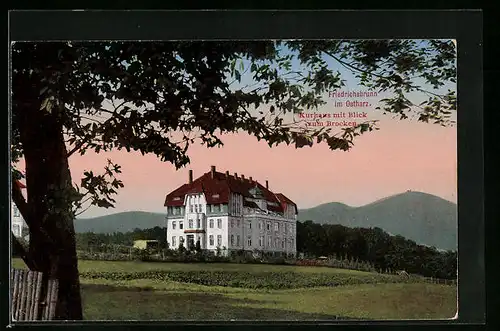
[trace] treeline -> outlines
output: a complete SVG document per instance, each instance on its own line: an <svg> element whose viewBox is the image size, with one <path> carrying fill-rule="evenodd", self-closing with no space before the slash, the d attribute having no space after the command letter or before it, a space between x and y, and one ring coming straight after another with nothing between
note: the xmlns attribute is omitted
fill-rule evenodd
<svg viewBox="0 0 500 331"><path fill-rule="evenodd" d="M132 231L125 233L117 232L108 234L88 232L76 234L76 244L77 250L82 250L87 251L97 249L102 246L111 246L115 245L122 246L132 246L135 240L159 240L159 249L166 248L166 232L164 228L156 226L156 227L148 229L139 229L137 228Z"/></svg>
<svg viewBox="0 0 500 331"><path fill-rule="evenodd" d="M318 224L311 221L304 222L297 222L297 252L302 253L307 257L332 256L342 259L364 261L373 265L376 270L404 270L409 273L430 277L446 279L457 279L457 251L440 251L433 247L424 246L398 235L392 236L379 228L350 228L335 224Z"/></svg>
<svg viewBox="0 0 500 331"><path fill-rule="evenodd" d="M417 274L427 277L446 279L457 279L457 251L440 251L435 248L420 245L399 235L393 236L379 228L351 228L340 225L318 224L311 221L305 222L297 222L297 252L303 254L305 258L316 258L322 256L326 256L338 261L356 261L356 265L360 264L366 264L370 266L370 270L385 272L389 270L404 270L411 274ZM167 249L165 228L155 227L148 229L138 229L125 233L98 234L90 232L84 233L77 233L76 238L77 250L86 252L117 253L127 254L128 247L132 247L134 241L146 239L159 241L159 250Z"/></svg>

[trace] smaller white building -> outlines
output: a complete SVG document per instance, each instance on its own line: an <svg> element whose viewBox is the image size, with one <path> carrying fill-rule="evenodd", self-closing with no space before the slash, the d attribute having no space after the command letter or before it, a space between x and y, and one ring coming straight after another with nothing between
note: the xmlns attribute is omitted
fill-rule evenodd
<svg viewBox="0 0 500 331"><path fill-rule="evenodd" d="M17 237L22 238L24 228L25 229L27 229L27 226L19 210L15 204L14 201L11 201L11 225L12 233ZM26 189L25 185L18 181L16 183L19 187L23 193L24 193Z"/></svg>

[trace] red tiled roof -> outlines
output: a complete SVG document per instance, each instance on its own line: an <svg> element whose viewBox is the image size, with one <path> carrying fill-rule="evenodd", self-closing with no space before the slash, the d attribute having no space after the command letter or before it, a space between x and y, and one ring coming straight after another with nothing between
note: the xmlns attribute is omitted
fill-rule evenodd
<svg viewBox="0 0 500 331"><path fill-rule="evenodd" d="M184 203L184 198L186 194L195 193L204 193L208 204L228 203L229 199L230 193L236 193L240 194L244 197L253 198L249 191L253 188L257 186L260 190L267 201L276 204L276 206L268 205L268 210L278 212L283 212L283 207L284 203L290 203L296 205L292 201L281 194L277 195L255 180L250 181L247 177L244 179L240 177L236 178L231 175L226 175L225 173L215 172L213 179L210 170L189 184L185 184L181 186L167 195L165 201L164 206L182 206ZM178 198L177 201L173 199Z"/></svg>
<svg viewBox="0 0 500 331"><path fill-rule="evenodd" d="M296 215L298 213L298 209L296 204L290 199L283 194L281 193L277 193L276 196L280 202L284 210L286 210L287 203L292 205L295 206L295 211Z"/></svg>

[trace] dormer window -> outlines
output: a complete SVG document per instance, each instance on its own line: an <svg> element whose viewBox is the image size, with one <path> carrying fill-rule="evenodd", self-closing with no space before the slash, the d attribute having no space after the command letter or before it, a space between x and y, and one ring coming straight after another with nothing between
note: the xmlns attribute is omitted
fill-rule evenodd
<svg viewBox="0 0 500 331"><path fill-rule="evenodd" d="M182 199L179 197L174 197L173 199L174 201L178 201Z"/></svg>
<svg viewBox="0 0 500 331"><path fill-rule="evenodd" d="M249 192L253 197L258 199L263 198L263 194L261 190L257 187L259 186L256 186L249 190Z"/></svg>
<svg viewBox="0 0 500 331"><path fill-rule="evenodd" d="M214 194L213 193L212 198L217 199L221 196L218 194Z"/></svg>

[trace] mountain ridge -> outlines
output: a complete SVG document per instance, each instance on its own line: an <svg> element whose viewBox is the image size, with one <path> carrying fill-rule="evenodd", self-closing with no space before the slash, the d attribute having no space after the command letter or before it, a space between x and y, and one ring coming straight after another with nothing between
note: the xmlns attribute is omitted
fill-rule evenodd
<svg viewBox="0 0 500 331"><path fill-rule="evenodd" d="M443 249L457 250L457 204L434 195L417 191L408 191L387 197L359 207L340 207L335 203L329 203L299 211L298 219L302 221L311 220L318 223L337 224L350 227L378 227L387 232L405 237L418 243Z"/></svg>
<svg viewBox="0 0 500 331"><path fill-rule="evenodd" d="M363 206L352 206L339 202L333 202L321 204L315 207L304 209L298 211L298 221L304 221L311 220L318 223L337 224L350 227L378 227L389 233L405 237L418 243L443 249L457 250L457 204L434 195L417 191L407 191L376 200ZM124 232L132 231L136 228L142 229L165 226L165 214L160 213L137 211L117 213L93 218L78 219L74 222L76 232L92 232L101 233Z"/></svg>

